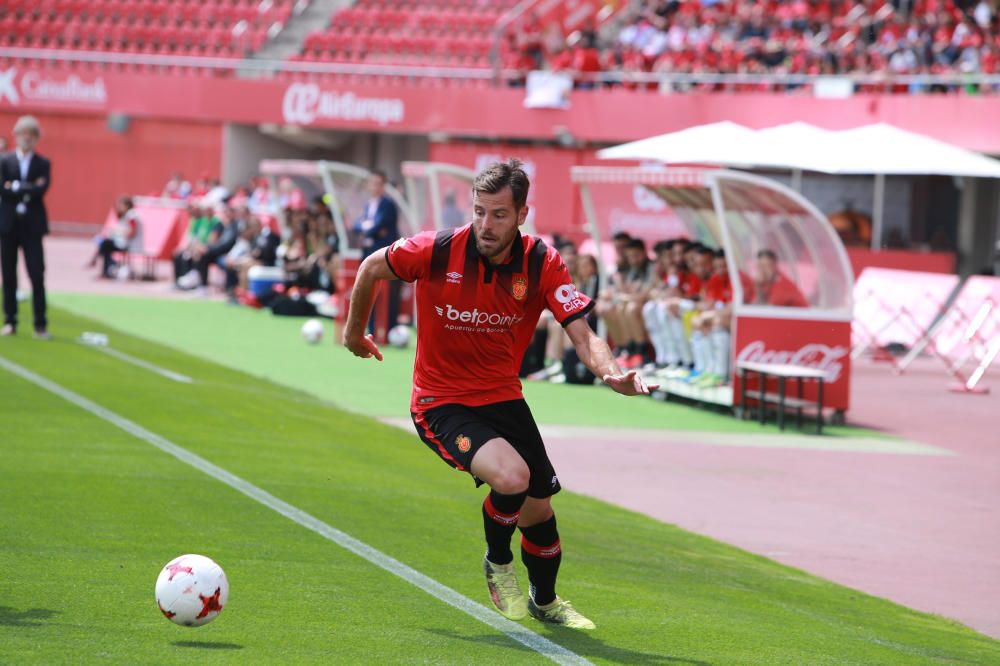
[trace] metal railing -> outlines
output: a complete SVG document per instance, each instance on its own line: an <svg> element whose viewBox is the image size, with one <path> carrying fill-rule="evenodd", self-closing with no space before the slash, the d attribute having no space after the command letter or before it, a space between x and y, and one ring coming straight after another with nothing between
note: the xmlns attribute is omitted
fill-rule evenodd
<svg viewBox="0 0 1000 666"><path fill-rule="evenodd" d="M186 68L206 70L243 76L269 77L280 73L336 76L391 77L417 80L442 79L491 81L498 86L516 85L523 81L524 73L512 70L432 65L407 65L267 60L196 56L183 56L55 49L0 47L0 58L39 63L88 63L112 66L138 66L168 69ZM573 74L578 89L631 85L647 88L653 86L664 93L692 90L736 90L746 87L779 91L814 86L823 82L849 82L855 91L868 88L889 89L905 86L912 93L930 93L974 87L980 91L1000 93L1000 75L959 73L927 75L921 74L898 75L889 73L824 75L645 72L608 71L589 74Z"/></svg>

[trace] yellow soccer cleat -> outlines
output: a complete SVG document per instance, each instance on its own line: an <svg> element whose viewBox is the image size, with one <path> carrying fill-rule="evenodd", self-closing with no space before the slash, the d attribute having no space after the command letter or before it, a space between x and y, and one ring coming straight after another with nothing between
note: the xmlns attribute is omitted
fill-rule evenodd
<svg viewBox="0 0 1000 666"><path fill-rule="evenodd" d="M591 630L596 629L596 625L590 620L581 614L567 601L563 600L557 596L553 602L544 606L535 605L534 600L528 599L528 611L532 617L542 622L564 626L570 628Z"/></svg>
<svg viewBox="0 0 1000 666"><path fill-rule="evenodd" d="M526 599L520 588L514 568L513 563L505 565L497 565L484 558L483 565L490 597L497 610L508 619L519 620L526 618L528 611Z"/></svg>

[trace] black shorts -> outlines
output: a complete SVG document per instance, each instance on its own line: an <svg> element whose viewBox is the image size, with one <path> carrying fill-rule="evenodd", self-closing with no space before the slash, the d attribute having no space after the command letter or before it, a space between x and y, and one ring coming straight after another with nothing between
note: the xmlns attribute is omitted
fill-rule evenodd
<svg viewBox="0 0 1000 666"><path fill-rule="evenodd" d="M557 476L547 454L540 434L526 402L520 399L473 407L457 404L447 404L411 415L420 438L427 446L453 468L471 473L470 467L474 454L489 440L500 437L509 442L526 463L530 471L529 496L541 499L556 494L561 488ZM477 486L482 485L483 481L473 476Z"/></svg>

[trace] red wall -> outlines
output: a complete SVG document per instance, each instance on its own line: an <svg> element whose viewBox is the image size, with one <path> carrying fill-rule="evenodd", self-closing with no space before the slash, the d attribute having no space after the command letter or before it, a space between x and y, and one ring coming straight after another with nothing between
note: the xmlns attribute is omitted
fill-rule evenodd
<svg viewBox="0 0 1000 666"><path fill-rule="evenodd" d="M37 151L52 160L52 186L45 199L51 221L102 224L114 199L121 194L145 194L159 191L174 170L179 170L192 180L204 172L218 177L222 155L222 124L132 118L126 133L118 134L107 130L105 116L37 114L44 133ZM10 132L18 114L0 112L0 133L7 136L13 150Z"/></svg>
<svg viewBox="0 0 1000 666"><path fill-rule="evenodd" d="M848 247L846 249L856 278L867 267L871 267L950 274L956 271L956 254L951 252L924 252L905 250L881 250L877 252L863 248Z"/></svg>

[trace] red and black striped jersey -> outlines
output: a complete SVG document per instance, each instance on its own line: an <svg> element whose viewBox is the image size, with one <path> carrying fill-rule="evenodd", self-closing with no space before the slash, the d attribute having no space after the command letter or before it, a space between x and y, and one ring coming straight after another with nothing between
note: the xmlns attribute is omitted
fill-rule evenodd
<svg viewBox="0 0 1000 666"><path fill-rule="evenodd" d="M508 263L493 266L477 251L472 224L457 229L423 233L397 241L384 253L390 269L399 279L416 283L417 341L411 408L416 413L442 404L456 403L474 406L522 398L519 369L543 308L547 307L563 326L587 314L594 306L590 299L576 290L559 254L536 237L517 234Z"/></svg>

